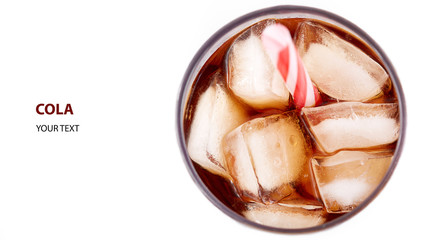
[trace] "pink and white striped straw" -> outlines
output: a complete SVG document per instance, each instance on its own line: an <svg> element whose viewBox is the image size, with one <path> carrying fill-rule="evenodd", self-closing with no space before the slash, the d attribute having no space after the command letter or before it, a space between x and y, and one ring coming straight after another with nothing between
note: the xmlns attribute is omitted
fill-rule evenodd
<svg viewBox="0 0 425 240"><path fill-rule="evenodd" d="M289 31L286 27L280 24L273 24L265 28L262 34L261 38L264 48L284 80L289 91L292 95L296 106L299 108L313 106L319 104L321 100L320 95L317 89L313 84L308 74L296 49Z"/></svg>

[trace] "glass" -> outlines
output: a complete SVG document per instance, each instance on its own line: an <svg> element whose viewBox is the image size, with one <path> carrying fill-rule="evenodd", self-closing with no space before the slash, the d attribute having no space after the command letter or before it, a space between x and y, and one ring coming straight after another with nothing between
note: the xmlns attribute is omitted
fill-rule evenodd
<svg viewBox="0 0 425 240"><path fill-rule="evenodd" d="M190 63L184 76L178 98L177 107L177 136L183 158L187 168L192 178L203 193L217 208L232 218L240 222L262 229L280 232L301 232L314 231L330 227L342 222L353 216L364 208L376 197L386 184L395 168L401 153L405 133L406 123L406 112L404 96L399 80L395 71L389 60L380 47L363 31L352 23L332 13L322 10L308 7L294 6L278 6L259 10L242 16L231 22L219 30L211 37L205 43L196 54ZM388 75L395 93L398 105L400 129L398 139L395 144L393 156L388 168L378 185L362 202L351 211L317 226L298 228L294 228L270 226L263 225L250 220L235 211L221 195L234 190L217 187L205 180L205 174L199 171L199 167L196 167L188 154L184 123L187 112L185 112L195 83L203 67L214 53L231 38L245 29L258 22L268 19L295 19L297 18L307 18L322 21L338 27L363 41L373 52L381 65L386 71ZM318 161L335 161L332 159L327 159L323 160L319 158L311 160L317 175L330 172L328 165L319 166ZM385 157L379 156L372 159L385 159ZM340 155L348 155L342 151ZM220 178L220 176L210 175L214 177Z"/></svg>

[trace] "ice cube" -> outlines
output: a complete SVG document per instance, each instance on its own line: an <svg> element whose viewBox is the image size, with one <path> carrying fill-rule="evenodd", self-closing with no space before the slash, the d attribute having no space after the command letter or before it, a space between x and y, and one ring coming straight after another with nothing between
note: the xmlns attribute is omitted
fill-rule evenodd
<svg viewBox="0 0 425 240"><path fill-rule="evenodd" d="M220 85L218 79L223 77L219 72L213 75L213 80L211 85L199 98L195 111L188 140L188 152L191 159L199 164L204 168L213 173L227 177L226 166L221 146L222 139L227 133L247 120L248 116L243 107L234 99L231 96L224 87Z"/></svg>
<svg viewBox="0 0 425 240"><path fill-rule="evenodd" d="M358 151L342 151L330 157L316 158L312 160L312 164L317 185L322 199L328 212L336 213L349 212L357 206L371 194L381 182L386 173L392 161L392 154L388 152L374 153L370 153Z"/></svg>
<svg viewBox="0 0 425 240"><path fill-rule="evenodd" d="M247 210L242 213L247 219L260 224L272 227L279 228L293 229L306 228L313 227L322 224L326 221L326 213L320 205L315 206L311 205L303 205L299 204L295 205L289 204L279 204L265 205L257 203L253 203L248 205Z"/></svg>
<svg viewBox="0 0 425 240"><path fill-rule="evenodd" d="M384 69L374 60L352 44L344 40L325 28L316 24L309 22L304 22L299 27L296 34L296 44L305 66L313 82L316 84L320 91L332 97L340 100L357 101L364 101L373 98L381 93L384 86L388 79L388 75Z"/></svg>
<svg viewBox="0 0 425 240"><path fill-rule="evenodd" d="M310 108L303 108L302 111L313 134L316 140L325 152L331 153L341 149L353 149L373 147L393 143L398 139L399 134L398 105L394 103L375 104L369 103L362 103L345 102L341 103L336 103L318 107Z"/></svg>
<svg viewBox="0 0 425 240"><path fill-rule="evenodd" d="M307 197L298 193L298 188L297 191L293 192L291 195L286 197L278 202L276 203L283 206L289 205L290 206L297 206L302 207L306 209L312 209L321 208L323 207L323 203L321 202L319 192L316 198ZM312 175L309 181L314 182L314 178Z"/></svg>
<svg viewBox="0 0 425 240"><path fill-rule="evenodd" d="M261 201L259 195L259 187L255 173L252 165L249 151L244 139L243 134L240 127L231 132L224 138L223 145L223 150L227 164L227 168L230 175L233 176L233 182L237 187L239 191L239 196L244 200L248 202L253 200L257 201Z"/></svg>
<svg viewBox="0 0 425 240"><path fill-rule="evenodd" d="M311 165L312 164L306 164L309 166L304 168L300 175L299 179L297 179L297 183L295 185L296 190L297 188L297 192L292 194L292 195L285 198L284 201L287 201L292 198L299 199L299 198L320 199L320 195L319 195L315 181L312 181L313 177L313 171ZM296 198L297 194L300 197ZM299 195L301 194L302 196Z"/></svg>
<svg viewBox="0 0 425 240"><path fill-rule="evenodd" d="M227 62L228 80L228 85L232 92L244 102L256 109L265 109L269 108L284 109L288 108L290 94L285 85L285 82L267 54L262 44L259 33L251 28L246 32L236 39L231 48L229 53Z"/></svg>
<svg viewBox="0 0 425 240"><path fill-rule="evenodd" d="M235 129L224 138L223 143L223 147L230 174L235 181L235 184L241 195L248 198L252 197L254 201L260 199L266 203L275 202L290 194L294 191L292 185L298 180L308 167L308 160L311 154L311 146L304 136L297 113L292 111L265 117L261 117L247 122Z"/></svg>

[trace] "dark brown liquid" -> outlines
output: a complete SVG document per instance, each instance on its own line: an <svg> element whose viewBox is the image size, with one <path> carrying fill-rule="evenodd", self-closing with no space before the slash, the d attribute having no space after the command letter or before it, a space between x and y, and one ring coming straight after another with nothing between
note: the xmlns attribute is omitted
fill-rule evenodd
<svg viewBox="0 0 425 240"><path fill-rule="evenodd" d="M232 37L216 50L203 66L197 76L193 84L188 103L185 110L184 123L185 140L187 141L189 134L192 119L199 97L211 84L211 76L218 71L225 73L225 59L229 48L237 37L247 29L244 29L238 34ZM239 214L245 210L245 204L238 195L237 192L231 182L217 175L212 174L198 165L197 163L193 162L195 168L201 179L212 193L225 205ZM342 38L356 46L385 68L382 61L374 51L359 38L338 27L325 22L316 20L299 18L294 18L290 19L278 19L276 21L286 26L290 31L293 37L299 24L306 20L320 24L335 33ZM390 103L397 102L397 98L396 93L389 80L388 83L384 88L382 95L369 101L371 103ZM299 195L307 200L322 204L321 199L305 191L305 186L297 186L293 186ZM251 115L252 118L277 113L281 110L273 110L258 112L245 104L241 103ZM322 93L321 93L322 105L338 101ZM327 220L330 221L342 215L343 214L328 214ZM314 154L320 153L313 143L313 150ZM394 150L396 142L387 147ZM305 131L309 131L304 124ZM226 85L226 83L221 84Z"/></svg>

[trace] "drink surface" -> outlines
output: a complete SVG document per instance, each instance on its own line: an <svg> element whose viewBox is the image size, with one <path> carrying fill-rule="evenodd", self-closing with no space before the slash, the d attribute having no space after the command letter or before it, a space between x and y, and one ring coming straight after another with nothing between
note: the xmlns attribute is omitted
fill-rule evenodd
<svg viewBox="0 0 425 240"><path fill-rule="evenodd" d="M328 60L337 58L330 52L315 42L317 38L325 38L328 32L342 40L342 49L346 42L360 50L366 58L378 66L369 72L383 71L382 83L378 87L379 94L372 93L373 97L353 96L359 100L341 99L347 96L351 97L351 93L340 96L339 91L328 90L328 86L318 85L321 98L321 105L311 108L297 108L291 95L287 100L286 105L279 109L279 100L272 100L270 105L254 104L235 94L236 90L229 88L232 68L232 63L238 42L245 42L247 33L251 29L263 29L269 20L265 20L245 29L222 44L209 58L199 72L193 84L184 114L184 132L190 155L198 175L210 191L226 206L249 220L272 227L283 228L306 228L319 225L337 218L353 210L373 192L385 175L392 161L392 156L398 140L398 101L396 93L379 57L366 43L352 34L338 27L319 20L299 18L273 19L272 21L286 26L294 40L312 80L318 83L322 73L316 73L314 69L326 69ZM374 138L364 126L374 126L379 125L383 132L391 132L388 136ZM314 54L330 58L317 67L310 59ZM331 81L341 76L333 70L331 79L323 82ZM206 110L203 117L194 117L202 111L210 108L214 110ZM343 188L350 188L353 192L344 192ZM358 145L350 144L360 138ZM202 131L211 131L215 133L202 134ZM257 141L256 138L263 138L268 141ZM290 132L288 138L281 137ZM298 148L306 150L300 154ZM348 69L358 70L350 65ZM353 131L346 131L347 127ZM339 47L335 52L341 51Z"/></svg>

